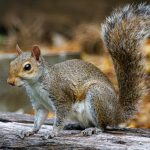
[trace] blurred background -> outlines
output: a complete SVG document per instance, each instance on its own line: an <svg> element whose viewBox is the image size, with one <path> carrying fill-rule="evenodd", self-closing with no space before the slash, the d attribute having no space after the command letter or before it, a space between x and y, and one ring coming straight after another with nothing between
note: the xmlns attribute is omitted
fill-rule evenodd
<svg viewBox="0 0 150 150"><path fill-rule="evenodd" d="M48 62L52 64L69 59L78 58L91 62L100 68L110 79L114 84L117 90L117 84L112 63L108 53L105 49L101 38L100 25L104 20L111 13L114 8L130 3L130 4L144 2L137 0L99 0L0 0L0 111L7 112L27 113L34 114L30 102L23 89L7 85L6 81L8 74L9 64L11 60L15 58L16 54L15 46L18 43L21 48L25 51L31 50L33 44L38 44L41 48L43 54ZM125 124L125 126L136 127L150 128L150 94L148 94L139 106L139 111L134 118ZM148 39L144 46L143 53L145 54L146 64L146 78L147 84L149 84L150 66L150 39ZM53 113L50 113L49 117L53 117ZM149 4L149 0L145 1Z"/></svg>

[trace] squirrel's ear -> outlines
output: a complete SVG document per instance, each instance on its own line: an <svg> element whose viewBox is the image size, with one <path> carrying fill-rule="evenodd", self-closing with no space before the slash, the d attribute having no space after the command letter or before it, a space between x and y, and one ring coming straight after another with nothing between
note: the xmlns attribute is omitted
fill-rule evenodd
<svg viewBox="0 0 150 150"><path fill-rule="evenodd" d="M22 52L22 51L17 43L16 48L17 51L19 56Z"/></svg>
<svg viewBox="0 0 150 150"><path fill-rule="evenodd" d="M36 57L35 58L38 62L41 54L40 48L36 45L34 45L31 52L32 57Z"/></svg>

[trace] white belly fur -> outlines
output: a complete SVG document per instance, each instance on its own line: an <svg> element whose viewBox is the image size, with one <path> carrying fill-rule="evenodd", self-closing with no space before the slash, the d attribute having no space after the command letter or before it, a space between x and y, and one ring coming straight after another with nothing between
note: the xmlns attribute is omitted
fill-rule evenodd
<svg viewBox="0 0 150 150"><path fill-rule="evenodd" d="M80 124L86 127L90 127L92 124L92 126L96 126L95 122L91 114L90 109L91 105L90 107L90 103L84 100L85 101L79 102L75 102L77 103L73 104L72 108L72 112L69 116L69 120L70 118L71 120L79 122Z"/></svg>
<svg viewBox="0 0 150 150"><path fill-rule="evenodd" d="M82 125L86 127L90 127L92 124L92 126L96 126L95 122L90 111L91 110L91 106L89 102L85 100L84 100L80 102L76 102L76 103L72 105L72 111L69 115L68 118L74 121L76 121L80 123ZM29 85L28 87L28 91L30 91L30 94L33 99L42 105L49 110L53 109L54 111L55 109L55 108L53 104L53 103L49 97L48 92L44 90L40 84L36 84L35 86L32 86L32 89Z"/></svg>
<svg viewBox="0 0 150 150"><path fill-rule="evenodd" d="M40 104L49 110L53 110L51 109L55 110L53 103L49 97L49 95L47 91L43 89L42 85L38 83L33 86L32 87L28 86L29 89L27 90L30 91L31 99L32 99L36 100L34 101Z"/></svg>

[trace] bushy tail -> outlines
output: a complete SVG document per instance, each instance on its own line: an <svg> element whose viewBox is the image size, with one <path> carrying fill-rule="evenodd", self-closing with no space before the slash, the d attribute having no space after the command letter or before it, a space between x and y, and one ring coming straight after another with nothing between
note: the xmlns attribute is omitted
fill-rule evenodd
<svg viewBox="0 0 150 150"><path fill-rule="evenodd" d="M120 105L123 110L123 114L125 114L126 115L122 116L122 121L129 118L134 113L136 109L136 105L139 100L143 98L145 92L144 75L143 55L142 52L142 45L146 39L150 36L150 5L142 4L134 6L128 5L126 7L115 10L111 16L107 18L105 23L102 26L102 33L105 44L112 58L116 72L118 82L119 90L119 99Z"/></svg>

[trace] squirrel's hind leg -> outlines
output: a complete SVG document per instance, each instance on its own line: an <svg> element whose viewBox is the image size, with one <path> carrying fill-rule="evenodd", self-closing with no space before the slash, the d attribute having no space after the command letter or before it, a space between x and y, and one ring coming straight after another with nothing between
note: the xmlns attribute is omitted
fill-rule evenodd
<svg viewBox="0 0 150 150"><path fill-rule="evenodd" d="M82 134L86 136L99 133L102 132L104 132L107 126L113 119L113 118L115 115L111 108L113 107L113 103L115 100L116 93L110 88L112 87L107 87L101 83L97 83L93 85L92 85L89 89L87 93L86 100L90 105L90 109L92 117L93 122L94 120L94 126L96 127L92 127L86 128L86 129L82 131Z"/></svg>
<svg viewBox="0 0 150 150"><path fill-rule="evenodd" d="M80 133L84 136L90 136L94 134L97 134L105 131L104 130L103 128L91 127L92 128L87 128Z"/></svg>

